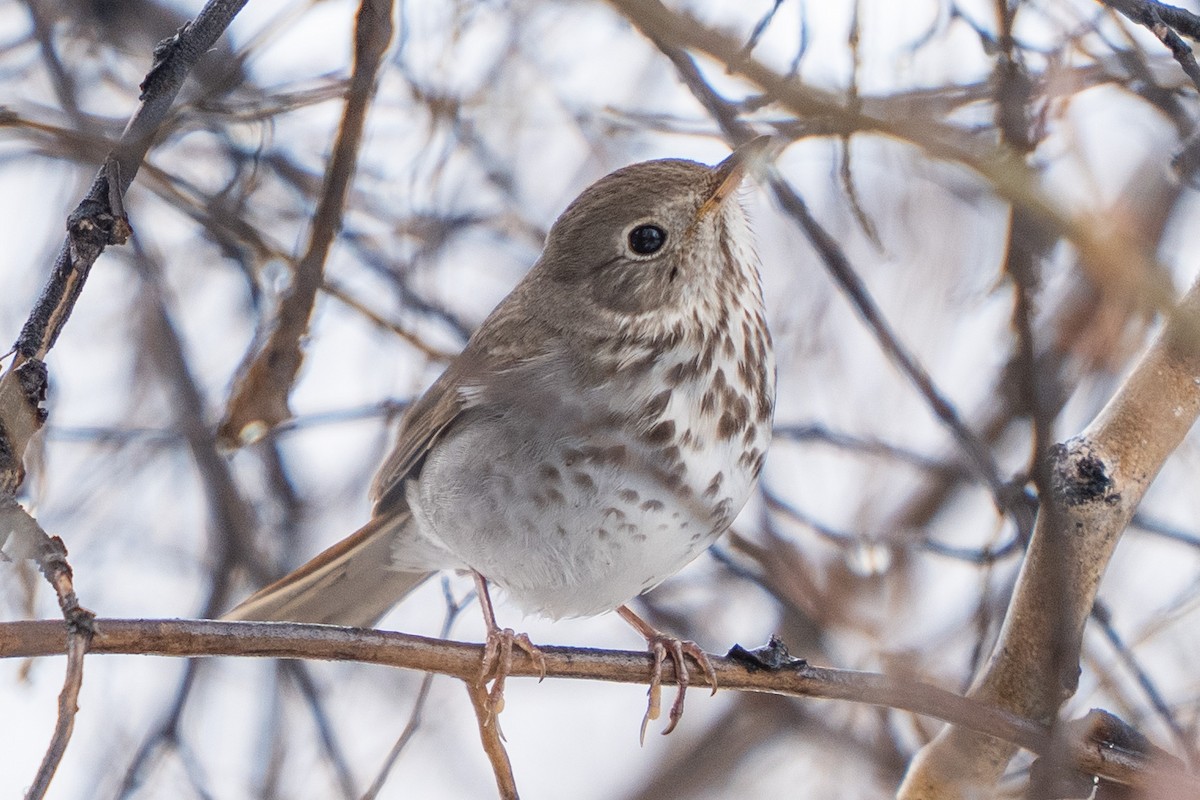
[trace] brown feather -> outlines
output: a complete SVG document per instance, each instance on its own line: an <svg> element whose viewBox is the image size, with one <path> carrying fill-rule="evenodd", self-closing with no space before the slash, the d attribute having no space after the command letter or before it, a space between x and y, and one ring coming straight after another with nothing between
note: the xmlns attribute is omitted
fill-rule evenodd
<svg viewBox="0 0 1200 800"><path fill-rule="evenodd" d="M398 527L408 523L409 515L405 513L398 516L376 517L350 536L324 551L295 571L262 589L222 617L227 620L290 621L372 627L393 606L432 573L401 572L390 568L393 537Z"/></svg>

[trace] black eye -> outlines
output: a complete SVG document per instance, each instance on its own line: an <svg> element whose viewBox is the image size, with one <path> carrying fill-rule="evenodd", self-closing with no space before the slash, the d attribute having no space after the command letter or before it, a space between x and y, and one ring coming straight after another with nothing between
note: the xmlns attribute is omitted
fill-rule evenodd
<svg viewBox="0 0 1200 800"><path fill-rule="evenodd" d="M635 228L628 234L628 243L631 250L635 253L641 255L647 255L655 253L665 244L667 235L663 228L650 224L645 224Z"/></svg>

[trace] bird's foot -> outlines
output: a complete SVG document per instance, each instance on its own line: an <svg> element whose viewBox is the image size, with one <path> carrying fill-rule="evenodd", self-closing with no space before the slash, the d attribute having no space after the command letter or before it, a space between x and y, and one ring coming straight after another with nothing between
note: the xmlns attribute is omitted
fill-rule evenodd
<svg viewBox="0 0 1200 800"><path fill-rule="evenodd" d="M673 662L678 688L676 698L668 714L668 722L661 734L666 735L674 730L682 716L686 691L691 682L686 660L687 655L692 657L704 675L714 694L717 688L716 672L708 656L696 643L661 633L626 606L617 608L619 614L645 637L649 650L653 657L648 695L648 705L640 730L640 739L643 744L649 722L661 716L662 670L664 661L668 658Z"/></svg>
<svg viewBox="0 0 1200 800"><path fill-rule="evenodd" d="M504 688L506 680L511 671L514 646L526 653L540 673L540 680L544 679L546 672L546 661L544 656L525 633L517 633L511 628L502 629L497 625L485 578L476 571L474 577L487 631L479 679L479 686L486 686L488 679L492 680L492 686L488 693L486 725L492 723L504 707Z"/></svg>
<svg viewBox="0 0 1200 800"><path fill-rule="evenodd" d="M479 683L484 686L490 678L493 683L488 693L489 718L493 719L503 710L504 702L503 693L506 679L511 671L514 646L527 654L537 668L540 674L539 680L544 679L546 672L546 663L544 655L531 641L527 634L514 632L511 628L492 627L488 632L483 655Z"/></svg>

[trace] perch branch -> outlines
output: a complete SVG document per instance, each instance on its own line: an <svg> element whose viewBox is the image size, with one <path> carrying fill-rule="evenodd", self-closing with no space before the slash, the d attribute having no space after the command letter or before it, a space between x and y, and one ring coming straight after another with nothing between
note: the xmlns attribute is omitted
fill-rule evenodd
<svg viewBox="0 0 1200 800"><path fill-rule="evenodd" d="M470 682L477 680L483 646L390 632L307 624L178 620L97 620L91 653L185 656L246 656L353 661L438 673ZM747 665L746 658L711 658L721 690L753 691L787 696L837 699L911 711L1009 741L1039 754L1049 752L1054 745L1048 728L1012 713L928 685L895 676L816 667L799 660L786 660L775 666ZM1079 743L1070 748L1079 771L1138 787L1167 776L1187 798L1200 798L1200 781L1175 762L1155 754L1123 749L1120 754L1104 753L1093 743ZM541 646L546 662L545 677L647 684L652 657L644 651L613 651ZM61 654L64 643L62 623L47 621L20 621L0 624L0 657L35 657ZM540 670L525 653L515 651L510 677L540 677ZM662 683L675 684L672 665L664 664Z"/></svg>

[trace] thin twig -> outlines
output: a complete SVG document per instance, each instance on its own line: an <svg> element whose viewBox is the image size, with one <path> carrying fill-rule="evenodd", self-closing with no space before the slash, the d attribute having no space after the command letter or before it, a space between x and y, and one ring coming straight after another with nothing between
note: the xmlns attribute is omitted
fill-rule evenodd
<svg viewBox="0 0 1200 800"><path fill-rule="evenodd" d="M88 651L94 632L94 614L80 606L74 590L72 570L66 559L67 552L60 537L46 537L38 562L40 570L53 587L65 620L67 665L63 688L60 694L57 721L46 753L25 800L41 800L45 795L65 752L72 735L82 681L84 657Z"/></svg>
<svg viewBox="0 0 1200 800"><path fill-rule="evenodd" d="M475 680L468 679L463 681L475 712L483 748L492 766L501 800L518 800L519 797L512 768L494 712L486 685Z"/></svg>

